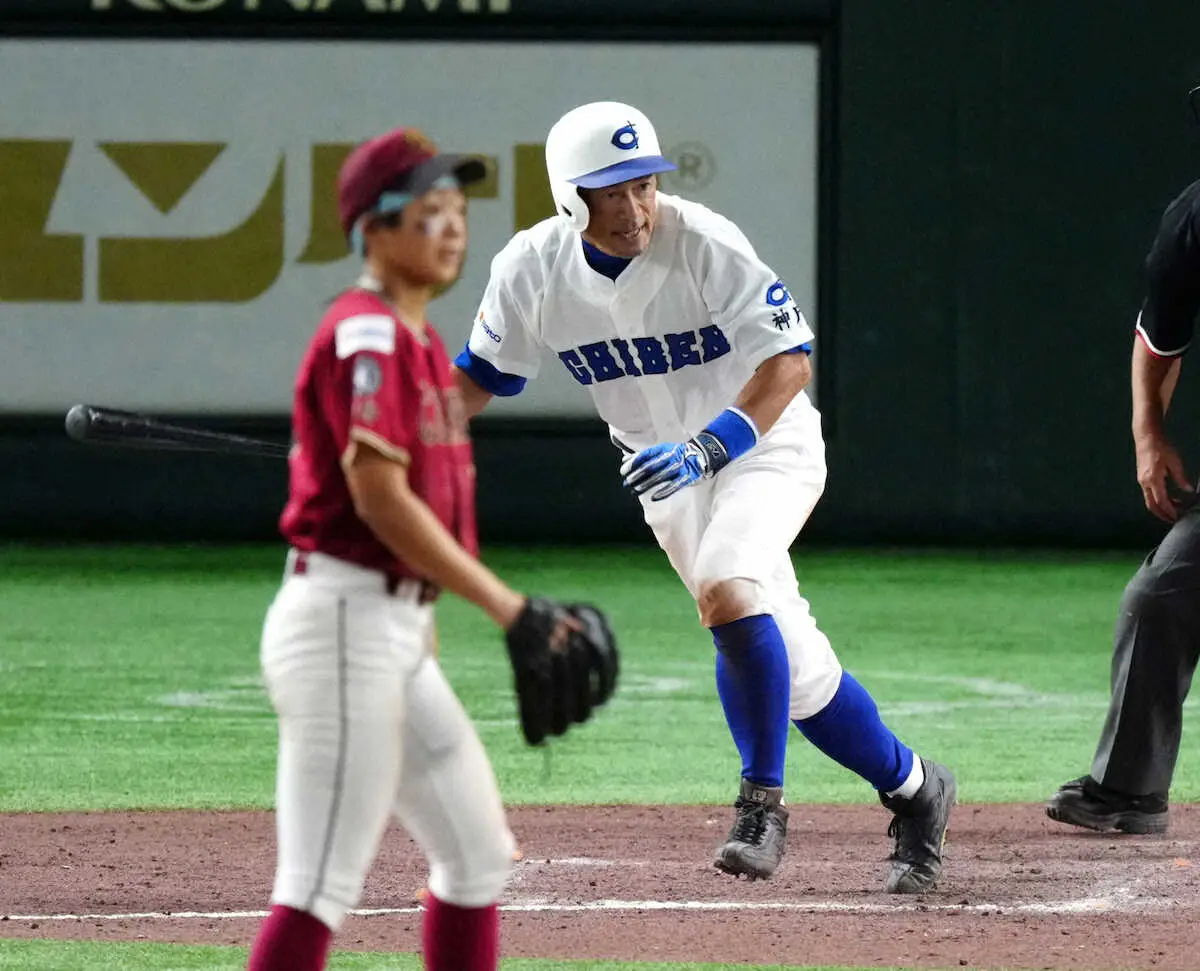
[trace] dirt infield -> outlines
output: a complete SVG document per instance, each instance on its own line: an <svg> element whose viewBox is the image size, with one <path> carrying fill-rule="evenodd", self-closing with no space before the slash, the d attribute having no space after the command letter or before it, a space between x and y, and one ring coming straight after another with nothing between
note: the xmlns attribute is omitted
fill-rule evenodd
<svg viewBox="0 0 1200 971"><path fill-rule="evenodd" d="M1191 969L1200 961L1200 807L1174 807L1171 833L1164 837L1111 837L1077 831L1052 823L1034 806L961 806L953 819L941 889L916 900L882 894L888 815L878 807L793 805L788 855L773 881L753 884L723 876L709 866L710 849L729 823L727 811L706 807L554 807L513 809L509 818L524 852L504 900L503 945L507 956L687 961L1042 969ZM247 944L266 905L275 857L270 814L174 812L0 816L0 936ZM421 858L403 832L390 831L363 895L362 911L349 919L337 942L348 949L413 951L417 948L419 913L414 896L425 880Z"/></svg>

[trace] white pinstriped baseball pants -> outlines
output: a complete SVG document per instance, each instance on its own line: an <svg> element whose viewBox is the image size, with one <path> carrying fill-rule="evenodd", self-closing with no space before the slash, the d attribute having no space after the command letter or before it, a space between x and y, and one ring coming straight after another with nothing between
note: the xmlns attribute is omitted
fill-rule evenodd
<svg viewBox="0 0 1200 971"><path fill-rule="evenodd" d="M387 595L381 574L319 554L309 554L306 575L287 577L268 611L263 630L261 659L268 690L280 722L276 795L277 867L272 903L309 912L335 931L358 901L389 817L393 815L424 851L430 867L429 890L440 899L459 906L482 907L498 901L510 872L513 847L494 774L478 735L431 653L433 609L410 598Z"/></svg>

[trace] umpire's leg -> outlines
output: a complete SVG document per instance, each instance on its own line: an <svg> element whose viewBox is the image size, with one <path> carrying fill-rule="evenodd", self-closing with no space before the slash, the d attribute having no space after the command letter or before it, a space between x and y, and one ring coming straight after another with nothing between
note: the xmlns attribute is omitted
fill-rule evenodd
<svg viewBox="0 0 1200 971"><path fill-rule="evenodd" d="M1182 709L1200 653L1200 506L1185 514L1146 559L1125 590L1115 631L1111 679L1112 697L1090 776L1105 787L1130 795L1168 794L1178 754L1182 723Z"/></svg>

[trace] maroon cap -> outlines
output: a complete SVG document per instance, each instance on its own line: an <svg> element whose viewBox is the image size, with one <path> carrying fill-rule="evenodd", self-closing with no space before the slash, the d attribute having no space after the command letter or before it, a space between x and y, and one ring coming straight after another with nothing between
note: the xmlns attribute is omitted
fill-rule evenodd
<svg viewBox="0 0 1200 971"><path fill-rule="evenodd" d="M415 197L429 190L440 176L452 175L463 187L482 180L487 174L483 160L469 156L440 154L432 141L416 128L399 128L362 143L352 151L341 167L337 182L339 220L348 237L357 219L375 207L384 192L406 193Z"/></svg>

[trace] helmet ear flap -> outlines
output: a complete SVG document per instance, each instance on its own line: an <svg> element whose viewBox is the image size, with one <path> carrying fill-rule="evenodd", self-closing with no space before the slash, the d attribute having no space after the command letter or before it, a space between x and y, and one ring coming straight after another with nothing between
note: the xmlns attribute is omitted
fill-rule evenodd
<svg viewBox="0 0 1200 971"><path fill-rule="evenodd" d="M562 181L552 184L552 194L558 215L566 219L574 230L582 233L587 227L590 220L590 213L586 203L579 193L578 187L569 182Z"/></svg>

